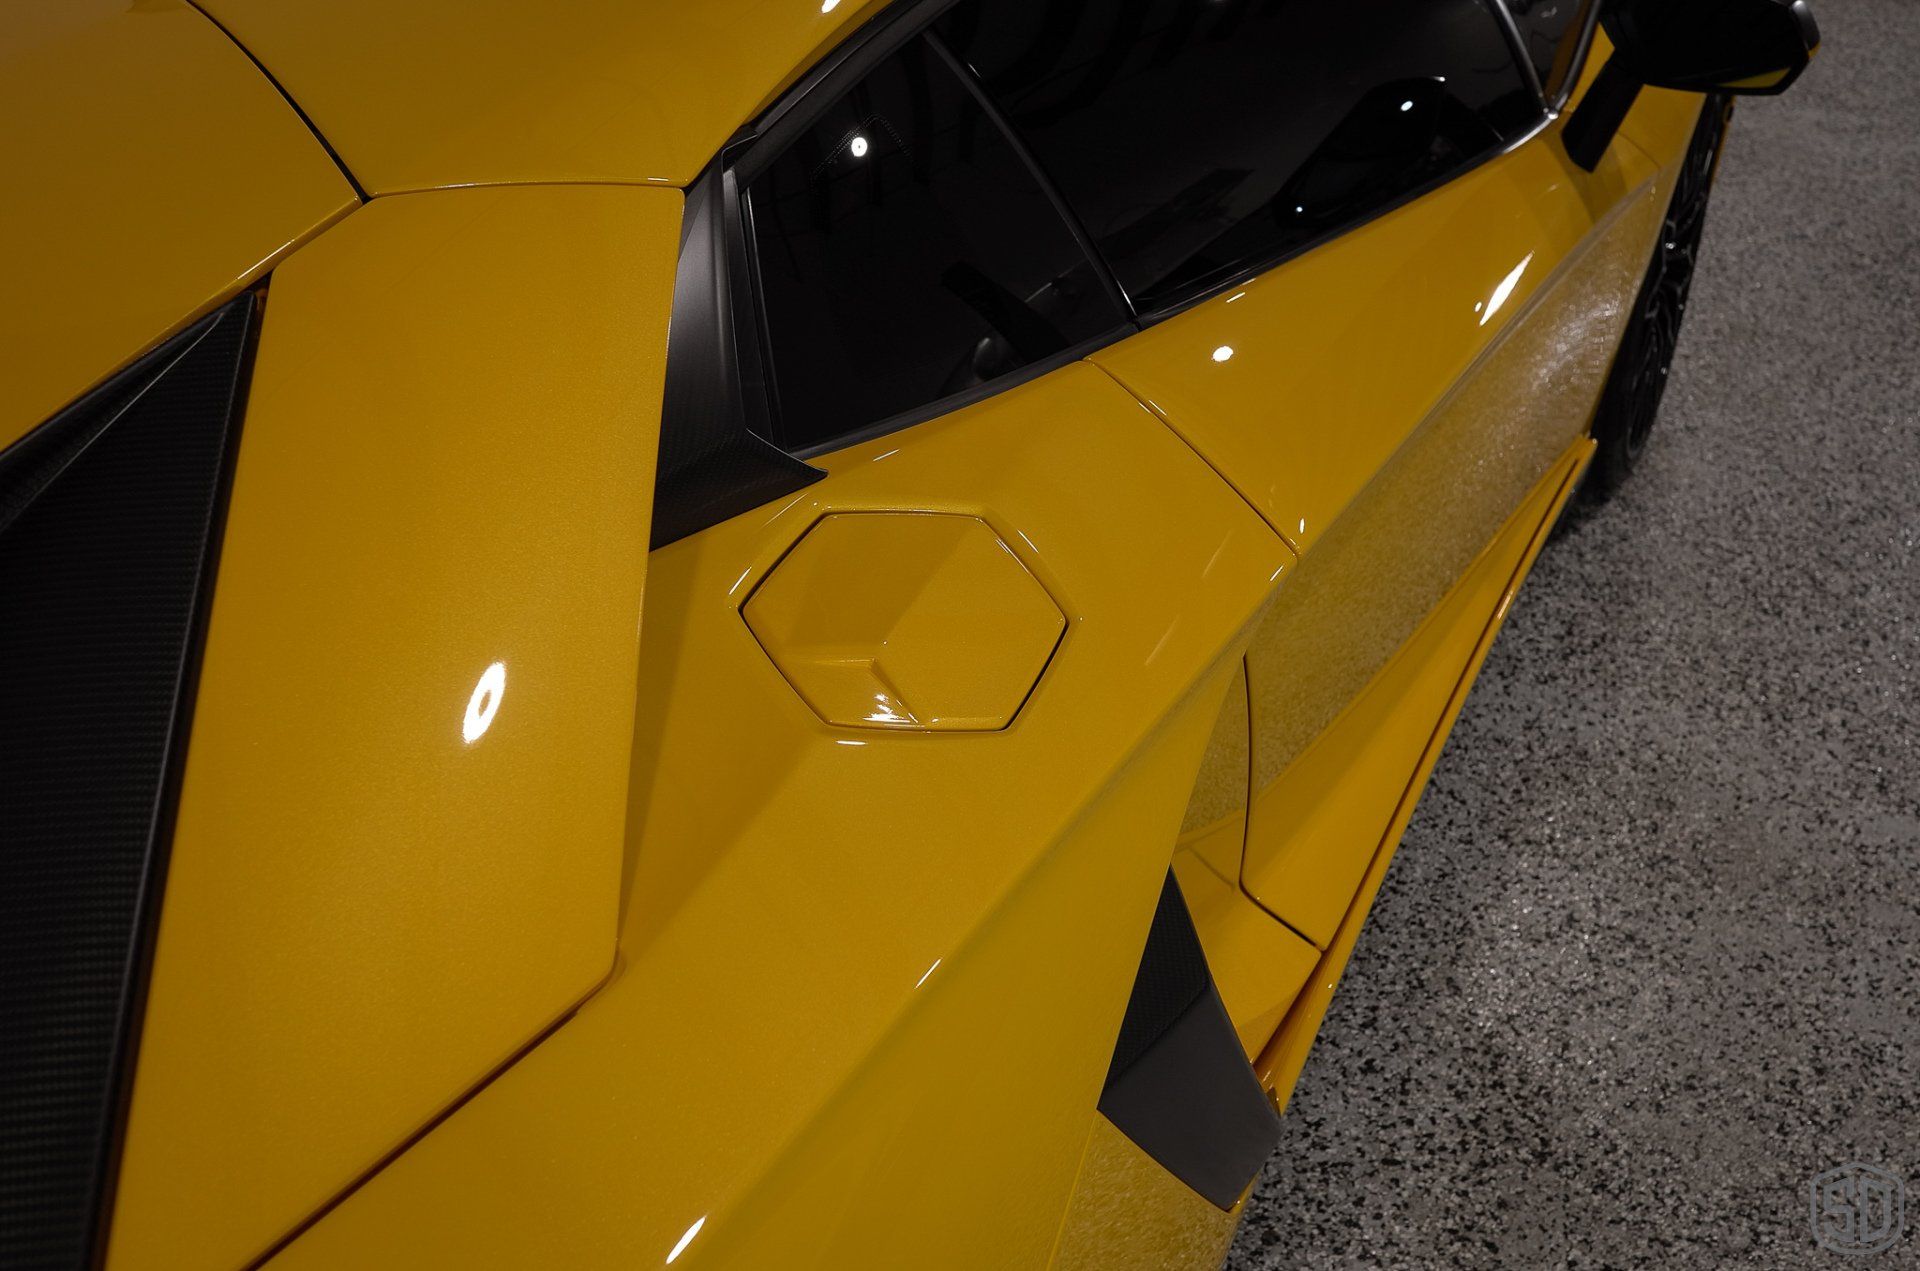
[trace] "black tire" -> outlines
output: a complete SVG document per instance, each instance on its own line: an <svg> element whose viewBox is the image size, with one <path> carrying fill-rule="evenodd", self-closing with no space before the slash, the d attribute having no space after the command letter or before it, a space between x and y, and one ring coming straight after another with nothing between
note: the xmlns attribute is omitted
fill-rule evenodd
<svg viewBox="0 0 1920 1271"><path fill-rule="evenodd" d="M1717 96L1708 98L1684 158L1654 254L1600 400L1591 429L1598 446L1585 481L1585 493L1592 502L1604 501L1620 488L1644 454L1660 408L1679 335L1702 236L1713 179L1732 106L1729 98Z"/></svg>

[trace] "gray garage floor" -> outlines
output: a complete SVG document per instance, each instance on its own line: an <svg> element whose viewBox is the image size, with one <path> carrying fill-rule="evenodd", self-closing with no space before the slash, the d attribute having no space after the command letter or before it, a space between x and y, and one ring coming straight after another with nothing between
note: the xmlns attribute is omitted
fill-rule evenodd
<svg viewBox="0 0 1920 1271"><path fill-rule="evenodd" d="M1498 642L1402 846L1285 1121L1285 1136L1256 1193L1229 1267L1904 1267L1920 1265L1920 531L1920 3L1911 0L1817 0L1827 47L1793 96L1742 105L1724 162L1693 307L1654 452L1625 494L1562 534L1542 559ZM1809 1231L1808 1176L1857 1159L1909 1180L1907 1237L1891 1251L1856 1261L1816 1248Z"/></svg>

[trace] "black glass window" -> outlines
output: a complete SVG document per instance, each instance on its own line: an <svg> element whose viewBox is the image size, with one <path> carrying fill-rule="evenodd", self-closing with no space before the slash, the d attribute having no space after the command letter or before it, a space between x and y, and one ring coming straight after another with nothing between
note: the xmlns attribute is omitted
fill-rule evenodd
<svg viewBox="0 0 1920 1271"><path fill-rule="evenodd" d="M1360 220L1502 145L1537 121L1540 111L1495 12L1477 0L968 0L941 18L938 29L958 56L975 70L1075 211L1138 308L1168 304Z"/></svg>
<svg viewBox="0 0 1920 1271"><path fill-rule="evenodd" d="M1124 315L1041 184L950 64L918 39L873 70L749 185L748 200L780 440L788 448L811 446L981 385L1123 324Z"/></svg>
<svg viewBox="0 0 1920 1271"><path fill-rule="evenodd" d="M1515 20L1528 56L1532 62L1548 100L1556 100L1570 75L1586 20L1595 0L1504 0Z"/></svg>

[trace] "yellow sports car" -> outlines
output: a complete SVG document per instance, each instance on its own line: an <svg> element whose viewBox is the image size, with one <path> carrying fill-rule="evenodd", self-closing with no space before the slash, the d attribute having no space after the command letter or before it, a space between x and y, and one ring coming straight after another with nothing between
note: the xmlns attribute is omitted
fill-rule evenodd
<svg viewBox="0 0 1920 1271"><path fill-rule="evenodd" d="M1679 323L1730 94L1784 90L1817 43L1797 0L1107 0L11 0L0 24L0 945L0 1266L27 1267L1160 1268L1217 1265L1401 831L1515 589L1574 488L1617 485L1646 443Z"/></svg>

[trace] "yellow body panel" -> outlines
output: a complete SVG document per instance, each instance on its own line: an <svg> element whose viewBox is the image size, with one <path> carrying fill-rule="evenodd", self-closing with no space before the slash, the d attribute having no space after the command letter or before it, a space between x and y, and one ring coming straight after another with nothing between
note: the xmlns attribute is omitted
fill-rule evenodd
<svg viewBox="0 0 1920 1271"><path fill-rule="evenodd" d="M204 6L284 85L367 191L375 195L442 186L534 182L620 182L683 185L691 181L739 126L748 122L775 92L846 33L882 7L882 0L669 0L571 0L567 3L483 0L209 0Z"/></svg>
<svg viewBox="0 0 1920 1271"><path fill-rule="evenodd" d="M1663 205L1644 196L1621 204L1538 290L1503 334L1379 470L1304 558L1298 574L1248 651L1254 706L1254 797L1243 878L1248 891L1296 930L1324 947L1347 908L1440 704L1400 699L1413 668L1394 669L1397 651L1570 443L1584 431L1616 347Z"/></svg>
<svg viewBox="0 0 1920 1271"><path fill-rule="evenodd" d="M1263 1048L1316 965L1320 951L1265 913L1242 892L1239 881L1249 802L1250 739L1245 664L1236 667L1202 759L1171 864L1204 949L1212 978L1249 1058Z"/></svg>
<svg viewBox="0 0 1920 1271"><path fill-rule="evenodd" d="M1066 617L994 530L976 517L911 514L828 515L812 528L753 594L742 611L751 630L786 678L824 721L844 727L993 731L1009 724L1040 677L1066 626Z"/></svg>
<svg viewBox="0 0 1920 1271"><path fill-rule="evenodd" d="M679 1246L678 1266L890 1266L976 1267L1032 1264L1051 1248L1184 807L1247 630L1292 560L1282 543L1176 438L1097 370L1078 364L931 423L824 458L830 476L793 497L653 553L635 743L620 968L575 1017L287 1248L279 1265L337 1267L370 1251L407 1266L656 1266ZM826 727L792 691L739 618L741 600L824 513L905 510L969 514L990 523L1072 619L1041 687L1009 728L989 733L850 732Z"/></svg>
<svg viewBox="0 0 1920 1271"><path fill-rule="evenodd" d="M1179 850L1173 855L1172 866L1205 951L1210 972L1244 1050L1251 1059L1266 1045L1319 962L1320 950L1278 922L1246 896L1235 880L1220 877L1191 850Z"/></svg>
<svg viewBox="0 0 1920 1271"><path fill-rule="evenodd" d="M1244 843L1249 793L1250 730L1247 682L1243 664L1236 669L1197 775L1176 849L1192 853L1225 880L1237 880Z"/></svg>
<svg viewBox="0 0 1920 1271"><path fill-rule="evenodd" d="M616 187L449 191L372 203L294 257L274 277L243 431L172 855L113 1230L111 1268L233 1266L254 1258L512 1056L591 990L613 964L642 583L679 195Z"/></svg>
<svg viewBox="0 0 1920 1271"><path fill-rule="evenodd" d="M1125 776L1054 844L960 953L934 973L951 977L921 1009L905 1016L845 1088L790 1148L731 1221L719 1226L695 1268L921 1268L944 1271L1044 1267L1071 1199L1090 1107L1097 1101L1138 961L1137 938L1151 915L1140 881L1165 871L1166 842L1208 726L1216 691L1193 699L1132 761ZM1061 916L1083 908L1102 917L1099 925L1062 925Z"/></svg>
<svg viewBox="0 0 1920 1271"><path fill-rule="evenodd" d="M18 0L0 22L0 242L6 245L0 276L0 450L122 366L265 273L288 250L357 203L353 190L296 114L218 29L181 0Z"/></svg>
<svg viewBox="0 0 1920 1271"><path fill-rule="evenodd" d="M1256 1073L1282 1108L1288 1100L1396 848L1452 726L1520 586L1595 450L1593 441L1582 438L1536 488L1492 544L1429 619L1400 660L1419 665L1408 677L1407 696L1423 705L1438 698L1442 703L1437 721L1427 723L1428 738L1393 810L1359 887L1308 984L1270 1044L1256 1062ZM1421 725L1410 716L1394 723L1401 732Z"/></svg>
<svg viewBox="0 0 1920 1271"><path fill-rule="evenodd" d="M1062 1228L1053 1267L1057 1271L1168 1271L1181 1268L1212 1271L1224 1261L1244 1207L1224 1213L1180 1183L1103 1116L1095 1114L1073 1199Z"/></svg>

